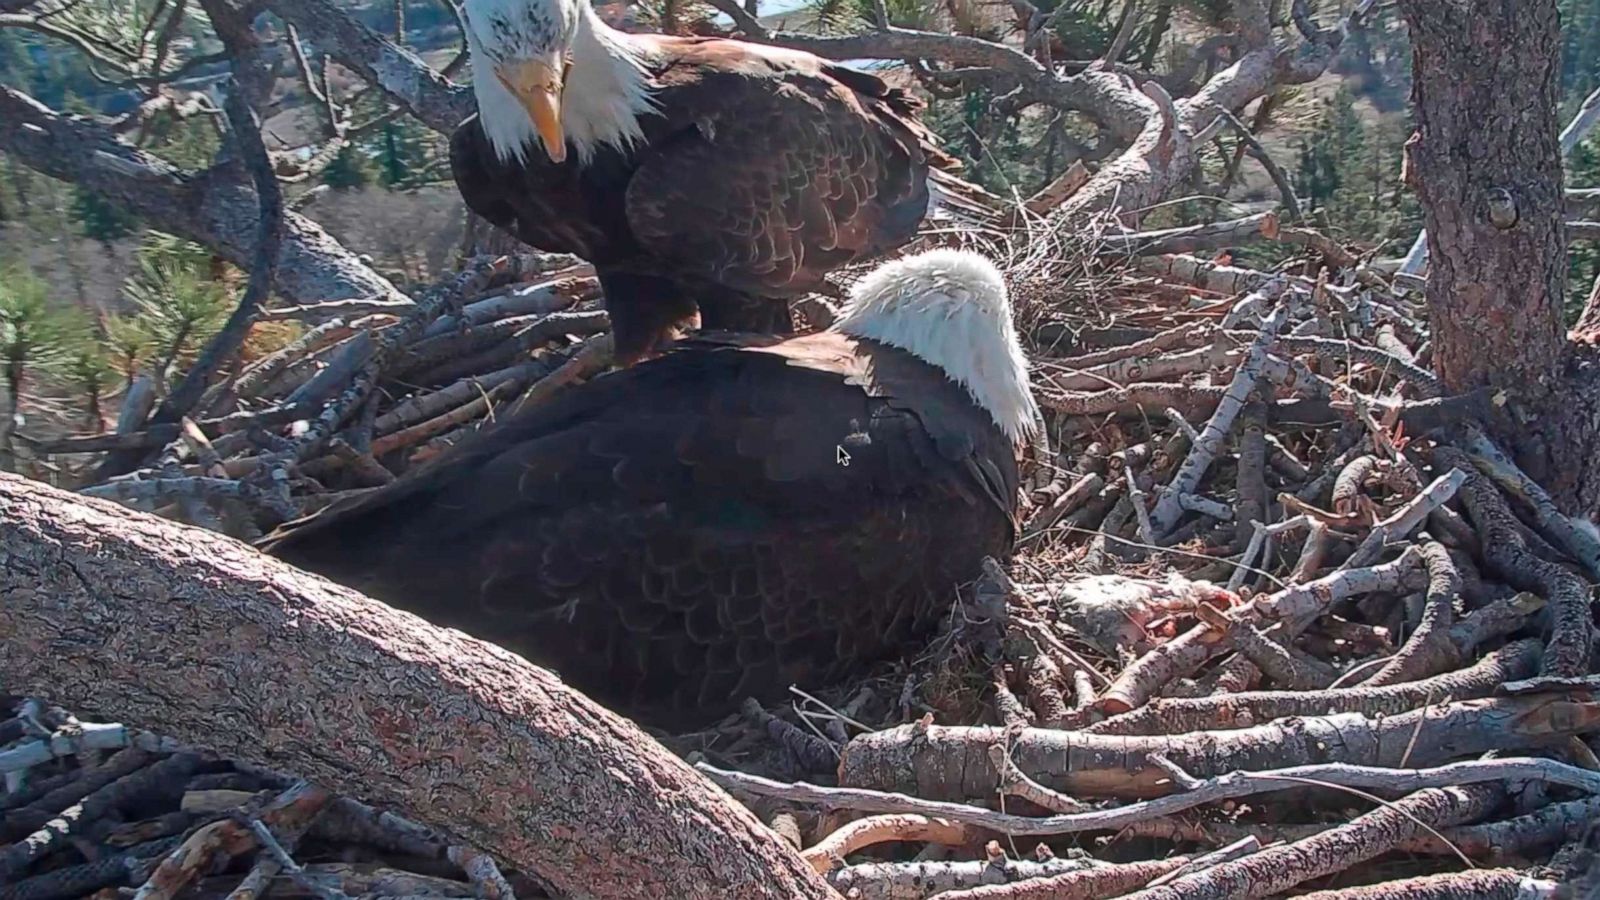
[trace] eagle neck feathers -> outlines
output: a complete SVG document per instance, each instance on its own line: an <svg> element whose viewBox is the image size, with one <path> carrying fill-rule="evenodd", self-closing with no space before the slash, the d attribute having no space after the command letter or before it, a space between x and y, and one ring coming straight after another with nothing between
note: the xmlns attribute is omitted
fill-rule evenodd
<svg viewBox="0 0 1600 900"><path fill-rule="evenodd" d="M572 51L572 64L563 98L563 124L580 164L587 164L602 146L626 151L645 138L639 117L656 110L648 67L650 54L647 45L603 23L588 3L582 3L580 20Z"/></svg>

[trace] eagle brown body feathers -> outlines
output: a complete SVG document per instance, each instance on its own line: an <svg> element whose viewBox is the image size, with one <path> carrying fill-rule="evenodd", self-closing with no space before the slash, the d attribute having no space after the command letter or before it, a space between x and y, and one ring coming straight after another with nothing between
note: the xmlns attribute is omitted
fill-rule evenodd
<svg viewBox="0 0 1600 900"><path fill-rule="evenodd" d="M704 328L783 334L791 329L786 299L819 289L826 274L848 264L877 257L909 242L929 209L930 180L960 164L940 150L917 118L921 102L873 76L794 51L722 39L630 35L642 52L655 110L639 116L644 138L625 151L602 145L586 163L571 155L558 165L536 147L528 147L526 162L502 162L474 115L451 137L451 166L461 195L475 213L535 248L578 255L595 264L607 298L620 360L631 361L666 340L670 329L699 313Z"/></svg>
<svg viewBox="0 0 1600 900"><path fill-rule="evenodd" d="M950 610L959 584L977 577L983 556L1005 557L1012 547L1018 474L1013 444L963 390L935 368L896 348L831 332L796 338L708 337L678 345L662 357L597 379L495 427L394 485L287 526L267 539L268 551L394 605L517 651L619 712L662 727L693 727L730 711L746 696L775 700L792 684L819 686L850 676L925 637Z"/></svg>

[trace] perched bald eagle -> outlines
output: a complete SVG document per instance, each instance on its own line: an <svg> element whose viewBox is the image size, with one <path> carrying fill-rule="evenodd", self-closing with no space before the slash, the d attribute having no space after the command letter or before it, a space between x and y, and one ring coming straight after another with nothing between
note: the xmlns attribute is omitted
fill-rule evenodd
<svg viewBox="0 0 1600 900"><path fill-rule="evenodd" d="M536 248L579 255L596 266L612 321L617 359L626 366L657 349L698 312L703 328L790 334L788 299L817 290L826 274L850 263L873 258L908 243L929 213L941 208L982 218L993 197L949 174L961 164L940 150L917 118L921 102L873 76L800 52L731 40L623 33L603 23L586 0L465 0L477 112L451 136L451 170L466 205L486 220Z"/></svg>
<svg viewBox="0 0 1600 900"><path fill-rule="evenodd" d="M551 669L610 708L660 727L692 727L729 711L746 696L773 699L795 683L823 687L903 650L949 612L958 585L978 577L983 556L1007 557L1012 547L1018 478L1016 447L1030 436L1036 411L1004 284L988 260L966 251L937 250L884 265L856 285L840 319L830 331L799 337L707 334L674 344L664 355L606 375L496 425L395 484L285 526L262 541L267 551L395 606L499 644Z"/></svg>

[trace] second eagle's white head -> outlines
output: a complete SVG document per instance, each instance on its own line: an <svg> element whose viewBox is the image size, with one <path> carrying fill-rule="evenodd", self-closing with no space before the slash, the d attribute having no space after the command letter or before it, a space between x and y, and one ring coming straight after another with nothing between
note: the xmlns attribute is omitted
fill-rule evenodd
<svg viewBox="0 0 1600 900"><path fill-rule="evenodd" d="M1038 408L1029 387L1028 364L1013 322L1013 310L1003 276L988 258L967 250L935 249L882 264L855 284L833 330L895 346L940 369L964 389L1006 435L1019 445L1034 437Z"/></svg>

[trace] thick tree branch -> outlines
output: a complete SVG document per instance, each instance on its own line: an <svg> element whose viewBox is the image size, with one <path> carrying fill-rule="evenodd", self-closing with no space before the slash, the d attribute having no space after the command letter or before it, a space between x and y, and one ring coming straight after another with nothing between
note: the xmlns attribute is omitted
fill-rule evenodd
<svg viewBox="0 0 1600 900"><path fill-rule="evenodd" d="M152 226L200 243L237 265L248 266L257 246L258 198L231 172L189 172L175 167L118 139L108 128L88 118L56 113L22 93L0 84L0 149L46 175L80 184L137 213ZM338 299L369 299L408 307L408 299L310 220L291 212L285 215L274 286L281 295L306 304Z"/></svg>
<svg viewBox="0 0 1600 900"><path fill-rule="evenodd" d="M0 512L8 526L0 561L0 630L8 651L0 656L0 684L84 709L101 711L224 756L296 772L330 791L366 798L453 834L536 874L570 895L600 898L827 898L836 896L804 861L750 813L638 730L514 654L400 612L271 559L235 541L10 476L0 476Z"/></svg>
<svg viewBox="0 0 1600 900"><path fill-rule="evenodd" d="M327 0L269 0L265 6L307 34L315 36L319 47L333 59L382 90L418 120L436 131L447 134L475 110L471 89L454 84L410 51L365 26Z"/></svg>

